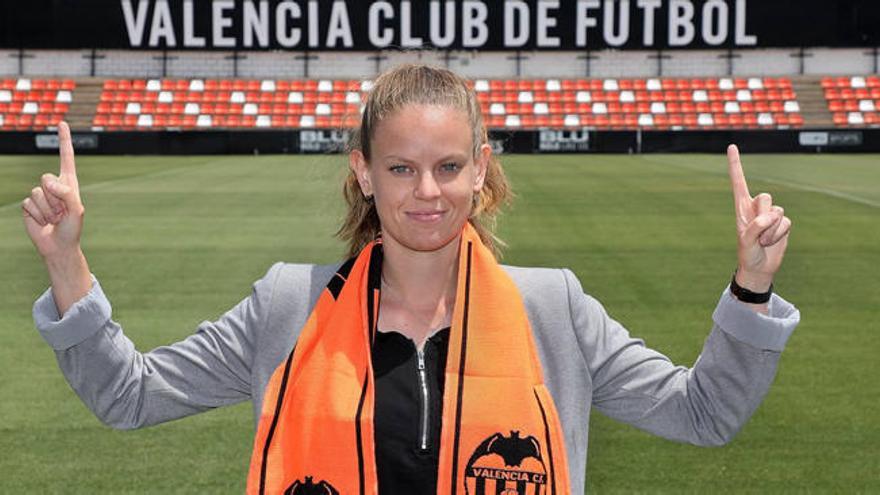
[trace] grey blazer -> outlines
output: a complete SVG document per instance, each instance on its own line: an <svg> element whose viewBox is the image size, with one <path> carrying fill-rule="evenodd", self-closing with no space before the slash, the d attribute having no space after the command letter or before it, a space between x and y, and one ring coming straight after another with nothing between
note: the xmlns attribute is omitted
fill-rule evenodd
<svg viewBox="0 0 880 495"><path fill-rule="evenodd" d="M713 315L713 324L701 354L691 369L673 364L666 356L648 348L607 314L599 302L585 293L573 272L564 269L504 267L521 291L536 342L546 384L557 407L564 432L572 493L584 493L588 438L588 423L591 406L613 418L669 439L705 446L725 444L735 435L762 401L775 375L780 354L801 316L795 307L775 294L769 303L769 316L756 313L736 300L725 287ZM120 325L111 319L111 307L96 278L89 293L60 318L50 288L39 297L32 308L36 327L55 352L61 369L73 389L101 421L115 428L132 429L168 421L224 405L252 399L255 421L261 411L264 389L272 373L289 353L314 304L338 265L308 265L277 263L253 287L253 293L215 321L202 321L195 333L180 342L141 354L123 333Z"/></svg>

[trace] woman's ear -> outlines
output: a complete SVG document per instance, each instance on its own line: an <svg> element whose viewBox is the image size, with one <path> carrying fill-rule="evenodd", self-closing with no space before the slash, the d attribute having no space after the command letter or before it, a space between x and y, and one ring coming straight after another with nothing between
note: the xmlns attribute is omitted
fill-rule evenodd
<svg viewBox="0 0 880 495"><path fill-rule="evenodd" d="M364 196L369 196L373 195L372 185L371 184L369 174L369 168L365 158L361 151L356 149L351 151L349 155L349 162L350 168L355 175Z"/></svg>
<svg viewBox="0 0 880 495"><path fill-rule="evenodd" d="M483 187L487 173L489 164L491 158L492 150L490 144L484 144L480 146L477 156L475 160L476 172L474 186L474 192L479 192Z"/></svg>

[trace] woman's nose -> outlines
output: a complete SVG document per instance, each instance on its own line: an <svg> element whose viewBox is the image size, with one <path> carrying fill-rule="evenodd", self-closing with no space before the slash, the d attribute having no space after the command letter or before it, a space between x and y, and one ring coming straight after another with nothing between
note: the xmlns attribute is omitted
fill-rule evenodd
<svg viewBox="0 0 880 495"><path fill-rule="evenodd" d="M415 192L415 196L419 199L431 199L440 195L440 189L439 185L435 179L433 173L428 172L420 175L418 183Z"/></svg>

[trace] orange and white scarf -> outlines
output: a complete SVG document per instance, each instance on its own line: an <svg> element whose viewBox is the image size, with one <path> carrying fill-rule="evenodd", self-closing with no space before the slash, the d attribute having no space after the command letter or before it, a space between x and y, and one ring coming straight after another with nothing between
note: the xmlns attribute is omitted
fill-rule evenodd
<svg viewBox="0 0 880 495"><path fill-rule="evenodd" d="M570 491L564 437L556 408L545 385L529 322L519 291L468 222L461 235L456 299L450 334L445 375L437 494L567 495ZM374 380L370 354L379 313L382 241L374 241L341 267L320 296L290 355L274 372L268 384L255 439L247 486L247 493L297 495L306 493L372 495L378 493L374 442Z"/></svg>

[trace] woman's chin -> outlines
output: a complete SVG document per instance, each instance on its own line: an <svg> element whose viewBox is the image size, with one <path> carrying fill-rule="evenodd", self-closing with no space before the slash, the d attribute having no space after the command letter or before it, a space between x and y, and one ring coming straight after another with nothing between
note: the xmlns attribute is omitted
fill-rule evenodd
<svg viewBox="0 0 880 495"><path fill-rule="evenodd" d="M399 245L410 250L420 252L428 252L437 251L447 247L459 237L460 230L456 232L435 232L410 235L398 240Z"/></svg>

